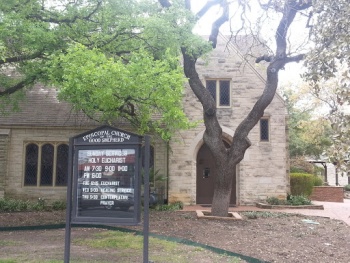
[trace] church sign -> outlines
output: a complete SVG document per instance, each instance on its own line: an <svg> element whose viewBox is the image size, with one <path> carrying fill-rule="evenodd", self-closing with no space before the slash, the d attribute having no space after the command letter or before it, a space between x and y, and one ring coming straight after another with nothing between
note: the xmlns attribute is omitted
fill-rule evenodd
<svg viewBox="0 0 350 263"><path fill-rule="evenodd" d="M72 151L72 170L73 177L71 189L72 193L72 206L71 223L114 223L120 225L132 225L140 223L140 149L142 141L142 137L125 131L119 130L109 126L103 126L94 130L84 133L72 138L70 148Z"/></svg>

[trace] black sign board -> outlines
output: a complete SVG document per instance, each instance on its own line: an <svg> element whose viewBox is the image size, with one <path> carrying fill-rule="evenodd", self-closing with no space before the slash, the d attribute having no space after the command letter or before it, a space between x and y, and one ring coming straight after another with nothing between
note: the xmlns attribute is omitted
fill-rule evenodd
<svg viewBox="0 0 350 263"><path fill-rule="evenodd" d="M71 139L70 145L72 160L72 166L71 170L73 175L72 185L70 188L72 192L72 206L71 223L109 223L121 225L134 225L140 223L140 187L141 183L140 174L140 149L143 138L137 135L108 126L103 126L98 128L76 136Z"/></svg>

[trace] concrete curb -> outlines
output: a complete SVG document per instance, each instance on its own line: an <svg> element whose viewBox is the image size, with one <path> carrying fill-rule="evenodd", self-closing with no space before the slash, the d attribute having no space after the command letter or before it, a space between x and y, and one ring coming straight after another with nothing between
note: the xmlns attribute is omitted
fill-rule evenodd
<svg viewBox="0 0 350 263"><path fill-rule="evenodd" d="M273 205L262 203L256 203L256 205L258 208L269 209L305 209L311 209L324 210L324 209L323 205L301 205L297 206L287 205Z"/></svg>

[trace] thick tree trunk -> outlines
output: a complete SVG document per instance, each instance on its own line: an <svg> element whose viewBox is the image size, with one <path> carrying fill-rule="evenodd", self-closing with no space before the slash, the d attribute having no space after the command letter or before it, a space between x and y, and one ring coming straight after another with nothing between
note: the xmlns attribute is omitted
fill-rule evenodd
<svg viewBox="0 0 350 263"><path fill-rule="evenodd" d="M234 177L236 166L231 164L232 162L226 164L220 161L217 165L217 176L215 181L213 201L212 202L212 209L211 214L217 216L226 217L229 209L230 202L232 189L232 185Z"/></svg>

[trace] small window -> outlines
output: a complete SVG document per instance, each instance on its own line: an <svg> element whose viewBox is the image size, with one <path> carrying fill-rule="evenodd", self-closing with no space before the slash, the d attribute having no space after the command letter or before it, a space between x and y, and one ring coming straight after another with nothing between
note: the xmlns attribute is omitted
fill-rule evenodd
<svg viewBox="0 0 350 263"><path fill-rule="evenodd" d="M260 120L260 140L263 141L269 141L269 119L265 119L265 118Z"/></svg>
<svg viewBox="0 0 350 263"><path fill-rule="evenodd" d="M51 143L28 143L25 148L25 156L24 179L24 186L67 186L68 159L68 150L69 148L67 144Z"/></svg>
<svg viewBox="0 0 350 263"><path fill-rule="evenodd" d="M231 105L230 86L230 80L207 80L206 82L206 86L208 90L213 97L216 103L217 108L218 107L228 107Z"/></svg>

